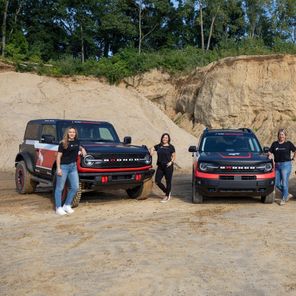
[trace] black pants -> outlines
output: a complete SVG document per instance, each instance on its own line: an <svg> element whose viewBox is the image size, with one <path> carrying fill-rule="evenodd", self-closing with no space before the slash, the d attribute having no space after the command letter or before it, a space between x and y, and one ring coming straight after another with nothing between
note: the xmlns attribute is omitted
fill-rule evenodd
<svg viewBox="0 0 296 296"><path fill-rule="evenodd" d="M170 167L164 166L160 166L160 164L157 168L156 174L155 177L155 181L158 186L166 195L167 196L169 195L171 191L171 187L173 172L173 165L169 166ZM161 181L164 176L166 181L166 187Z"/></svg>

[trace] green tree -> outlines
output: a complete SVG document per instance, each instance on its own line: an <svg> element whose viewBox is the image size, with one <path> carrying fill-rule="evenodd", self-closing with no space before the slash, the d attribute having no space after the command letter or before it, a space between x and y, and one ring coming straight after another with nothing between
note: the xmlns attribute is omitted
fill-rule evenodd
<svg viewBox="0 0 296 296"><path fill-rule="evenodd" d="M7 17L9 2L8 0L4 0L2 4L3 10L3 14L2 29L2 33L1 54L3 58L5 55L6 37L7 18Z"/></svg>

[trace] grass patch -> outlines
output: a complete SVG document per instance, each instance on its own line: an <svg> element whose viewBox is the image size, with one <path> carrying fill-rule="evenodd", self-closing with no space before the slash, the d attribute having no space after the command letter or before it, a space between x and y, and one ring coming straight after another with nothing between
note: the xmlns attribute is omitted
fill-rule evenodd
<svg viewBox="0 0 296 296"><path fill-rule="evenodd" d="M158 51L143 52L139 55L135 49L126 49L122 50L113 56L108 58L102 58L98 60L90 58L84 64L78 59L68 55L64 56L57 60L51 60L46 63L37 63L29 60L25 61L16 60L15 63L17 71L28 72L36 72L41 75L58 76L69 76L80 75L102 77L106 77L110 84L115 84L119 82L124 78L137 75L148 71L154 68L164 70L171 74L176 75L191 72L194 68L205 66L212 62L222 58L243 55L284 54L296 54L296 45L291 43L287 43L280 41L276 42L272 48L265 46L262 40L252 39L248 39L238 42L231 40L222 41L216 49L205 51L195 47L188 47L179 50L165 49Z"/></svg>

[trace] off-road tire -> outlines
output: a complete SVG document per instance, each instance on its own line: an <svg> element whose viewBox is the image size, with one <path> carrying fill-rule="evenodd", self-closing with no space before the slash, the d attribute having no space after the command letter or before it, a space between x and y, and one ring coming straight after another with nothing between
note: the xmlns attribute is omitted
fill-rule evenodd
<svg viewBox="0 0 296 296"><path fill-rule="evenodd" d="M132 188L126 190L127 193L130 198L135 198L139 200L147 199L148 197L151 193L153 184L152 179L148 179L150 180L145 180L142 184Z"/></svg>
<svg viewBox="0 0 296 296"><path fill-rule="evenodd" d="M261 202L267 204L272 204L274 202L275 198L275 193L273 190L273 192L265 196L261 196Z"/></svg>
<svg viewBox="0 0 296 296"><path fill-rule="evenodd" d="M79 188L76 194L73 199L72 204L72 206L73 208L78 207L82 194L82 184L83 183L79 182Z"/></svg>
<svg viewBox="0 0 296 296"><path fill-rule="evenodd" d="M192 169L192 203L197 204L203 203L203 201L204 197L200 194L199 193L197 190L197 183L194 170L194 166Z"/></svg>
<svg viewBox="0 0 296 296"><path fill-rule="evenodd" d="M192 203L196 204L200 204L203 203L203 199L204 199L203 195L202 195L198 192L196 186L197 188L197 183L195 177L194 180L192 182Z"/></svg>
<svg viewBox="0 0 296 296"><path fill-rule="evenodd" d="M79 180L79 188L76 194L73 199L71 207L72 206L73 208L78 207L82 194L82 184ZM61 203L63 207L63 205L66 199L68 188L69 186L68 181L66 181L65 186L62 193L62 199ZM53 184L53 189L52 193L53 203L55 206L55 196L56 178L56 174L54 171Z"/></svg>
<svg viewBox="0 0 296 296"><path fill-rule="evenodd" d="M19 161L16 166L15 177L16 189L18 193L25 194L32 193L35 191L37 184L38 183L32 180L32 176L28 170L24 161Z"/></svg>

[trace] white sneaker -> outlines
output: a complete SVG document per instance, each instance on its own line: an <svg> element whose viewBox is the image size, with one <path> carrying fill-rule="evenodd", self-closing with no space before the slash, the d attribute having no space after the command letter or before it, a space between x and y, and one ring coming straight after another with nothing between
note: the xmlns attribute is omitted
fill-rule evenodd
<svg viewBox="0 0 296 296"><path fill-rule="evenodd" d="M67 215L67 214L62 207L58 207L56 210L56 214L61 216L66 215Z"/></svg>
<svg viewBox="0 0 296 296"><path fill-rule="evenodd" d="M70 214L74 213L74 211L71 207L70 205L64 205L62 209L67 213Z"/></svg>
<svg viewBox="0 0 296 296"><path fill-rule="evenodd" d="M169 197L165 196L160 202L164 203L168 201L167 197L168 198Z"/></svg>
<svg viewBox="0 0 296 296"><path fill-rule="evenodd" d="M171 193L170 191L168 198L167 196L167 200L168 202L171 198Z"/></svg>
<svg viewBox="0 0 296 296"><path fill-rule="evenodd" d="M283 198L280 202L280 206L282 206L286 204L286 202Z"/></svg>
<svg viewBox="0 0 296 296"><path fill-rule="evenodd" d="M293 198L293 195L289 193L286 199L286 201L287 201L292 198Z"/></svg>

